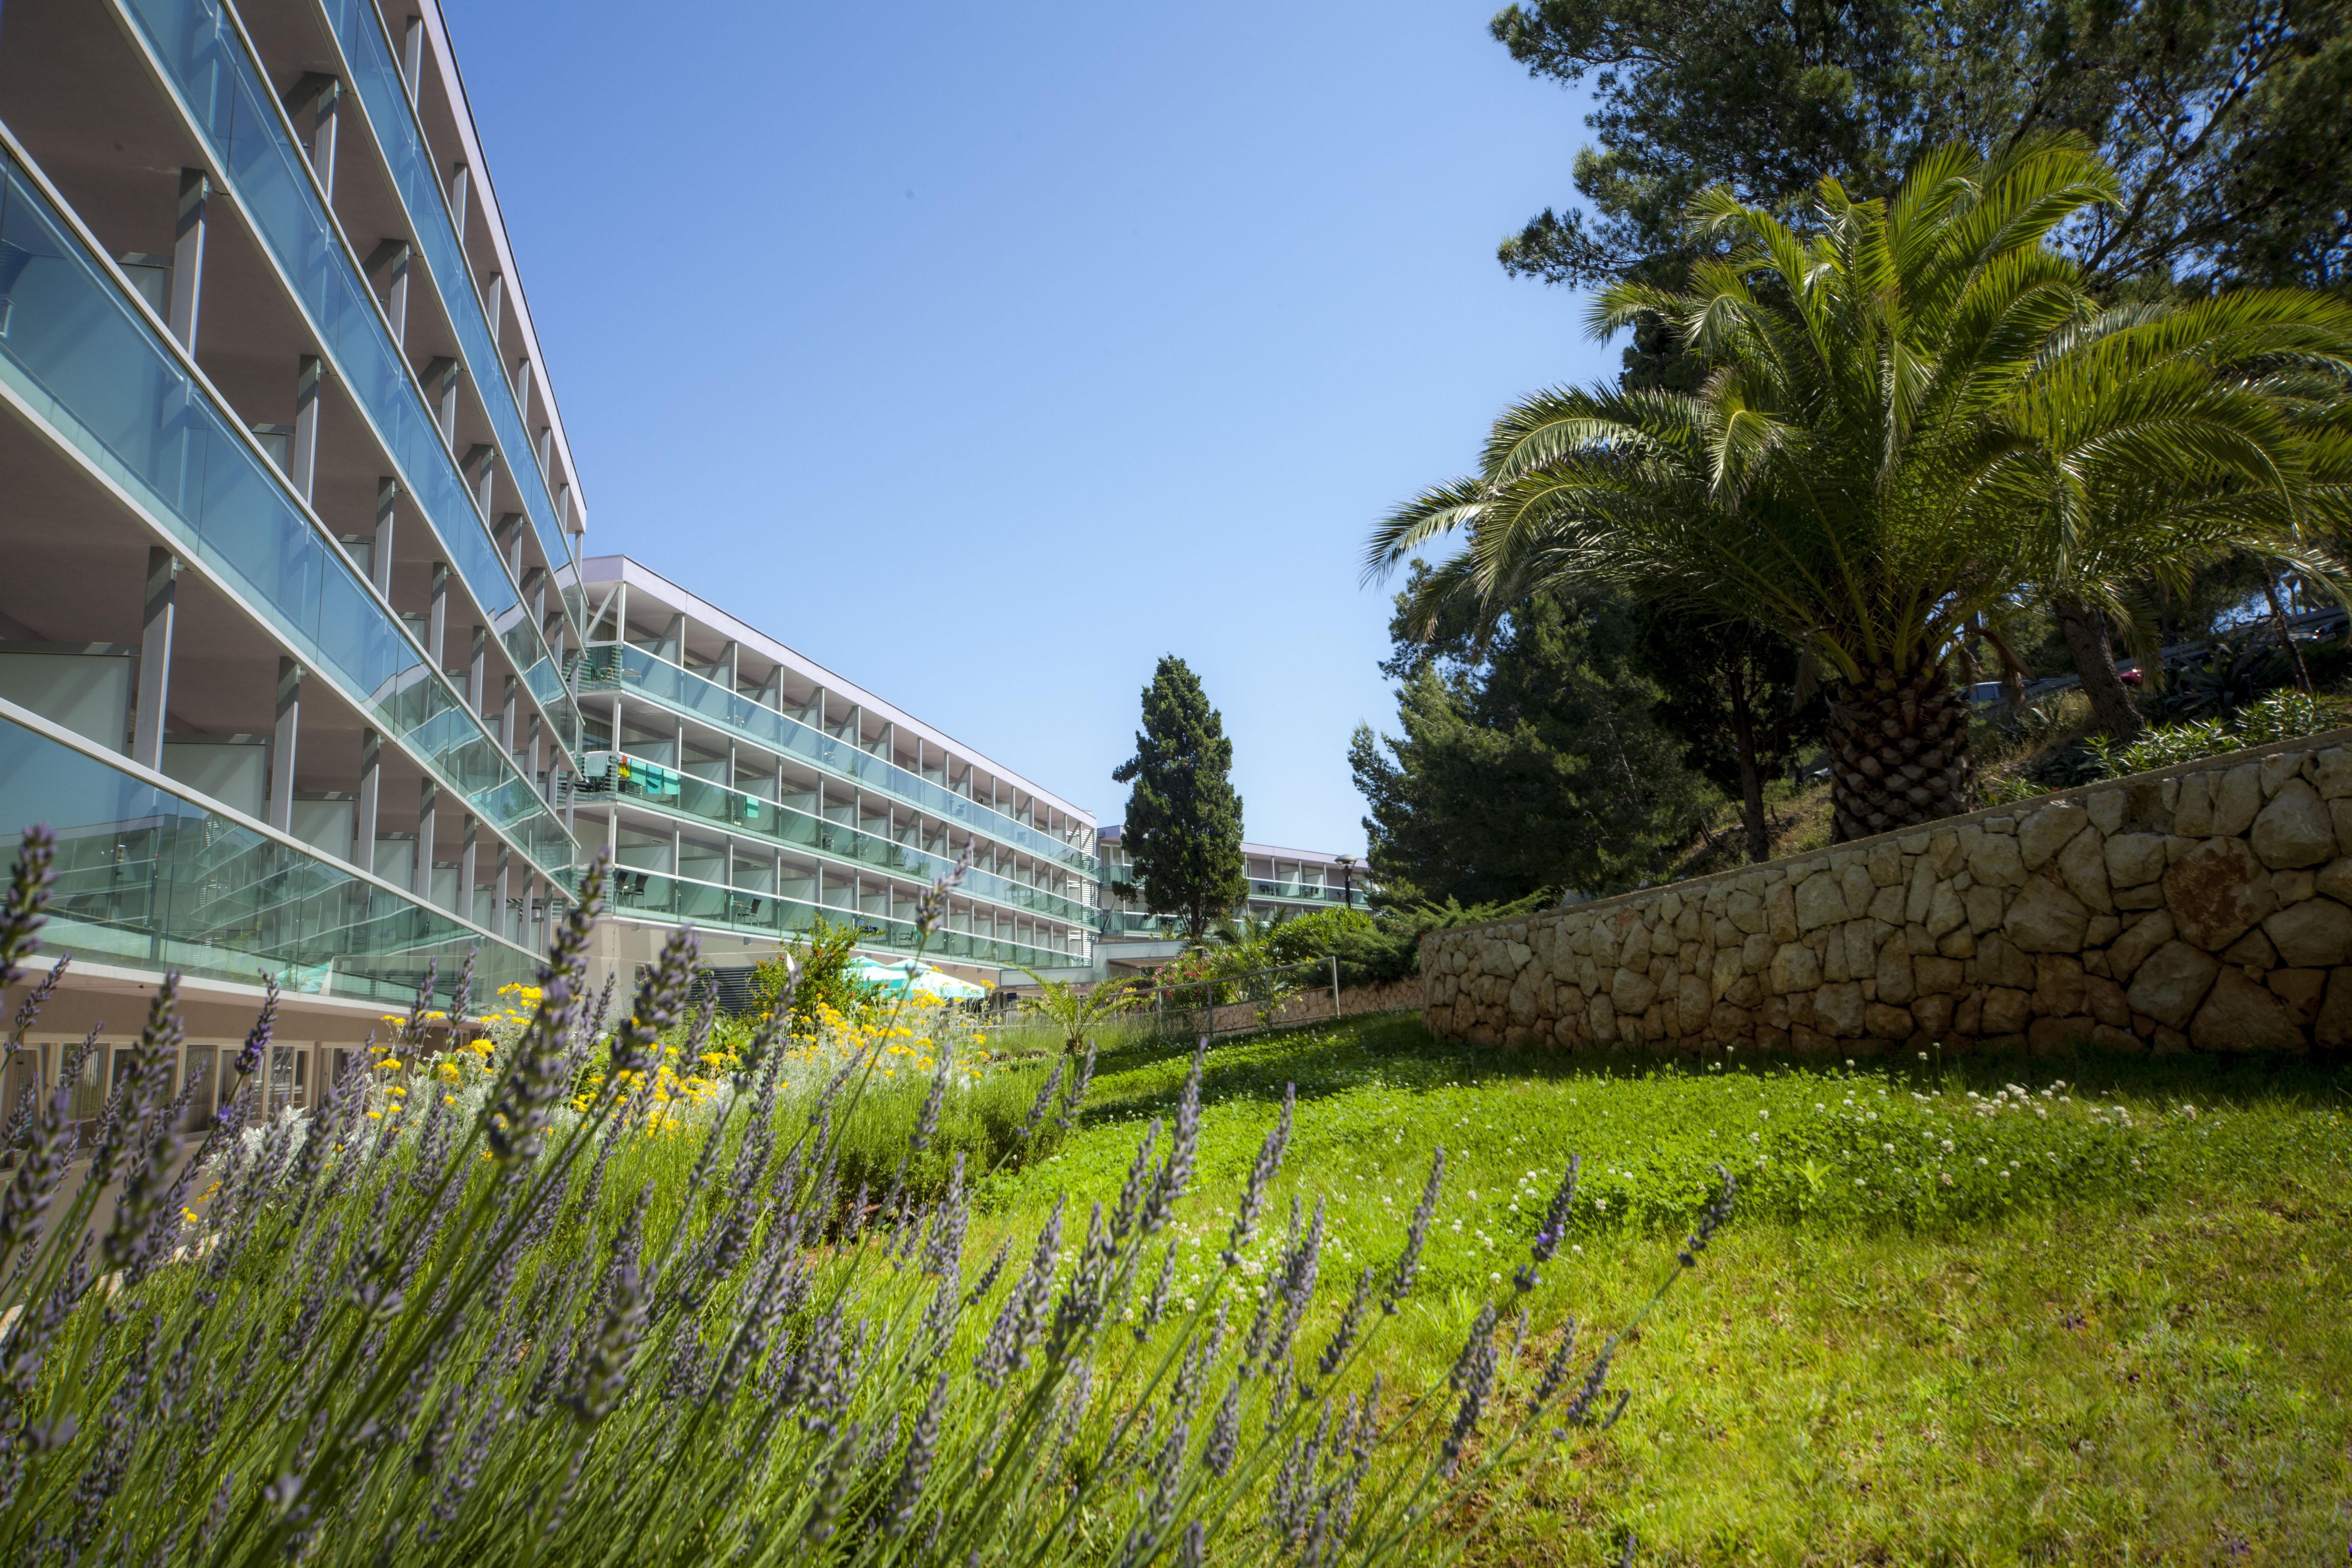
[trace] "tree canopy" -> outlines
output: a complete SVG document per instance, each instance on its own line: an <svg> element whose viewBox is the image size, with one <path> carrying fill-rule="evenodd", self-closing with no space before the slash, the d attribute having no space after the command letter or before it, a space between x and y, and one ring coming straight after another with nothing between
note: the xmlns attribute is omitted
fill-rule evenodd
<svg viewBox="0 0 2352 1568"><path fill-rule="evenodd" d="M1113 773L1115 782L1132 784L1123 826L1123 845L1137 872L1134 883L1151 913L1181 915L1192 942L1201 942L1212 922L1248 896L1243 843L1243 802L1231 783L1232 742L1223 733L1221 718L1186 662L1171 655L1160 659L1151 684L1144 690L1136 753Z"/></svg>

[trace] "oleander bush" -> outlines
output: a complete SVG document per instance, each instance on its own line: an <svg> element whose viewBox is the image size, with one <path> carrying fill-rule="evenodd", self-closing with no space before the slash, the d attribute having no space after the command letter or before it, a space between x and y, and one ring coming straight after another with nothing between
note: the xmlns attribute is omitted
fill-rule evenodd
<svg viewBox="0 0 2352 1568"><path fill-rule="evenodd" d="M1423 1387L1385 1387L1367 1357L1418 1289L1446 1171L1444 1149L1382 1236L1357 1232L1339 1269L1324 1206L1268 1213L1294 1131L1287 1091L1216 1215L1213 1257L1176 1291L1179 1239L1200 1240L1205 1044L1192 1054L1166 1119L1147 1122L1129 1158L978 1257L974 1191L1084 1118L1093 1057L1043 1073L990 1073L900 1025L791 1032L792 1006L723 1039L681 931L615 1021L583 994L584 957L605 874L596 862L530 995L513 996L487 1031L470 1019L467 974L440 1015L421 995L386 1052L355 1064L309 1115L257 1121L256 1076L275 1026L267 1006L235 1064L239 1087L193 1149L181 1142L189 1106L166 1093L181 1029L168 977L87 1148L65 1116L84 1052L15 1121L0 1228L0 1558L10 1563L637 1563L1424 1562L1459 1550L1464 1499L1492 1508L1544 1470L1573 1485L1578 1450L1625 1407L1610 1382L1614 1357L1728 1215L1736 1184L1725 1173L1656 1287L1616 1334L1580 1334L1544 1278L1583 1204L1574 1159L1531 1205L1544 1215L1487 1290L1447 1374ZM0 924L0 984L24 977L47 895L50 841L28 831ZM12 1049L36 1018L55 969L19 1009Z"/></svg>

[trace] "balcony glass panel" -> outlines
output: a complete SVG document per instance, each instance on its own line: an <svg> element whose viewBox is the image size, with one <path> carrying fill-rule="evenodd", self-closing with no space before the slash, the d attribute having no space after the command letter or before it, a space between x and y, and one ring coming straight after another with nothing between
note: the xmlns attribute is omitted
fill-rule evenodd
<svg viewBox="0 0 2352 1568"><path fill-rule="evenodd" d="M698 822L719 825L733 833L868 866L915 880L929 880L953 870L954 860L779 803L739 792L662 764L604 752L585 756L579 789L583 798L613 795ZM1097 915L1092 906L975 868L967 873L961 889L968 895L1032 915L1090 927Z"/></svg>
<svg viewBox="0 0 2352 1568"><path fill-rule="evenodd" d="M536 960L523 948L493 940L436 910L362 879L340 863L290 846L226 815L0 714L0 822L45 823L58 835L57 879L42 942L46 951L96 962L252 984L268 970L289 991L400 1005L412 998L430 960L437 959L444 999L468 950L476 951L476 997L508 983L531 984Z"/></svg>
<svg viewBox="0 0 2352 1568"><path fill-rule="evenodd" d="M0 297L8 326L0 335L0 378L159 524L184 555L213 568L293 651L545 871L571 863L571 839L449 685L294 501L281 477L219 410L10 155L0 192Z"/></svg>
<svg viewBox="0 0 2352 1568"><path fill-rule="evenodd" d="M520 595L400 349L394 344L373 298L310 179L306 157L289 137L271 94L234 26L211 0L122 0L175 86L250 220L331 353L345 384L400 469L413 505L425 516L477 602L503 626L527 631L531 647L520 665L555 664L538 629L521 611ZM567 744L577 747L578 716L566 693L549 712Z"/></svg>
<svg viewBox="0 0 2352 1568"><path fill-rule="evenodd" d="M1251 897L1289 902L1304 902L1343 906L1349 901L1342 887L1255 879L1250 880Z"/></svg>
<svg viewBox="0 0 2352 1568"><path fill-rule="evenodd" d="M925 944L915 924L836 906L681 879L658 872L615 867L607 905L617 915L711 926L782 940L808 928L817 918L857 927L862 945L912 953L920 946L926 958L1043 968L1066 965L1075 961L1067 951L999 940L966 931L935 931ZM568 884L577 895L577 871Z"/></svg>
<svg viewBox="0 0 2352 1568"><path fill-rule="evenodd" d="M326 15L347 67L350 79L410 218L421 257L456 325L463 358L491 417L497 439L551 564L571 562L570 541L556 514L546 477L539 471L536 443L529 437L451 218L437 169L414 116L409 96L375 8L368 0L322 0Z"/></svg>
<svg viewBox="0 0 2352 1568"><path fill-rule="evenodd" d="M808 724L761 705L635 647L601 643L588 649L579 676L583 689L601 688L642 696L719 727L733 730L770 751L798 757L1051 863L1061 865L1092 880L1097 873L1095 857L1042 830L1031 827Z"/></svg>

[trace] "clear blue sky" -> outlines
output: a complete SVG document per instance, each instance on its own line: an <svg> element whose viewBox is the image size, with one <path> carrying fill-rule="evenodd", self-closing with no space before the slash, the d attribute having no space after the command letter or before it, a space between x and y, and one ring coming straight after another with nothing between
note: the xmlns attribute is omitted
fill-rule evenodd
<svg viewBox="0 0 2352 1568"><path fill-rule="evenodd" d="M1187 658L1224 715L1252 839L1360 852L1362 807L1344 760L1356 722L1393 727L1394 699L1381 677L1390 592L1357 585L1366 529L1399 499L1468 467L1491 415L1523 391L1614 374L1616 350L1584 339L1580 298L1505 275L1492 258L1496 238L1568 192L1583 105L1554 85L1530 80L1485 33L1495 0L1469 4L817 5L724 1L667 6L449 0L453 36L591 509L593 551L627 552L1073 802L1118 821L1126 792L1108 775L1131 751L1140 691L1163 652Z"/></svg>

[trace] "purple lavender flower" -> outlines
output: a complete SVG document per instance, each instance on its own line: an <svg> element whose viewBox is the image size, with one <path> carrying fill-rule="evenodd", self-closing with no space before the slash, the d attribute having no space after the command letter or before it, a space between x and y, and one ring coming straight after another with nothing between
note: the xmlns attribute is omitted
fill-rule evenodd
<svg viewBox="0 0 2352 1568"><path fill-rule="evenodd" d="M1237 1207L1228 1243L1221 1257L1227 1267L1239 1267L1241 1250L1254 1239L1271 1179L1278 1173L1291 1131L1295 1103L1295 1084L1287 1084L1276 1121L1262 1144Z"/></svg>
<svg viewBox="0 0 2352 1568"><path fill-rule="evenodd" d="M14 984L24 976L23 961L38 949L37 933L46 922L45 910L49 900L56 839L47 825L37 824L23 829L19 854L4 906L0 904L0 990Z"/></svg>
<svg viewBox="0 0 2352 1568"><path fill-rule="evenodd" d="M1580 1170L1580 1155L1570 1155L1562 1179L1549 1206L1542 1226L1530 1246L1532 1263L1522 1267L1514 1277L1517 1287L1522 1293L1533 1289L1539 1280L1536 1267L1547 1262L1555 1255L1565 1236L1567 1223Z"/></svg>
<svg viewBox="0 0 2352 1568"><path fill-rule="evenodd" d="M1434 1152L1431 1172L1421 1200L1409 1225L1406 1241L1382 1303L1384 1314L1394 1315L1400 1300L1410 1291L1415 1280L1429 1226L1433 1215L1443 1180L1446 1155L1442 1146Z"/></svg>

